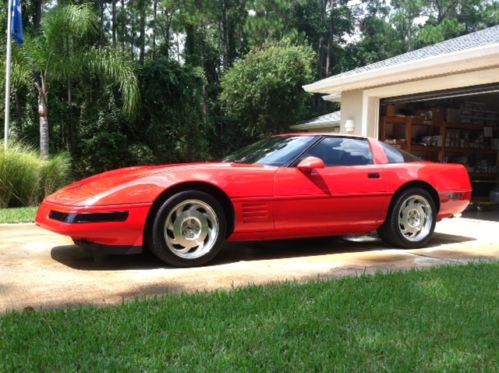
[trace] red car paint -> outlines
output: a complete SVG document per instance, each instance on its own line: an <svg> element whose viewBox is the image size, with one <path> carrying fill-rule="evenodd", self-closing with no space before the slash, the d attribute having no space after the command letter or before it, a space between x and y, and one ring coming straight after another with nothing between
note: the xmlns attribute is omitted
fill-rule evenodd
<svg viewBox="0 0 499 373"><path fill-rule="evenodd" d="M460 213L468 206L471 195L471 185L467 171L462 165L419 162L389 164L383 149L377 140L368 139L375 164L360 166L341 166L320 168L305 172L295 167L280 167L251 164L217 163L198 163L124 168L100 174L72 184L47 197L40 206L36 219L37 225L55 232L92 243L109 246L142 246L144 242L144 232L155 201L173 188L177 190L205 185L215 188L228 197L234 211L233 232L228 236L228 241L263 240L340 235L372 232L383 224L393 197L398 190L410 183L421 182L431 186L439 196L438 220ZM73 214L128 212L126 221L77 224L59 221L50 217L51 211ZM370 178L369 174L377 174L377 178ZM330 134L316 134L323 137Z"/></svg>

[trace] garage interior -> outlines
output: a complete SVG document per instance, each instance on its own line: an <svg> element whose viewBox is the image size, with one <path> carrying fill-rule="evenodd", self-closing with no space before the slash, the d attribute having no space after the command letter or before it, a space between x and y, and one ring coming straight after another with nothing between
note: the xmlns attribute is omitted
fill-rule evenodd
<svg viewBox="0 0 499 373"><path fill-rule="evenodd" d="M473 201L476 206L494 205L496 193L492 192L499 184L499 84L484 85L383 99L380 103L379 139L416 155L425 160L450 163L460 163L466 166L469 172L473 187Z"/></svg>

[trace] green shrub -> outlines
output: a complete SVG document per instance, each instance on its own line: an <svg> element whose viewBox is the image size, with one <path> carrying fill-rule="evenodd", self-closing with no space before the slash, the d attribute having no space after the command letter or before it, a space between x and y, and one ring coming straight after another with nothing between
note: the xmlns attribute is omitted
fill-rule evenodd
<svg viewBox="0 0 499 373"><path fill-rule="evenodd" d="M7 152L4 151L3 144L1 144L0 155L0 207L30 205L35 204L38 198L40 185L39 181L40 175L41 161L38 157L35 152L28 148L18 144L11 144Z"/></svg>
<svg viewBox="0 0 499 373"><path fill-rule="evenodd" d="M70 160L68 155L63 153L47 160L41 159L35 151L30 148L20 144L10 144L6 153L2 144L0 142L0 208L27 206L32 206L38 204L46 195L51 193L62 186L68 181L68 177L70 165Z"/></svg>
<svg viewBox="0 0 499 373"><path fill-rule="evenodd" d="M50 194L54 193L55 191L68 183L71 166L70 157L68 153L64 152L54 156L45 161L42 162L40 183L41 189L41 199Z"/></svg>
<svg viewBox="0 0 499 373"><path fill-rule="evenodd" d="M301 87L313 79L313 67L315 56L313 50L307 46L299 46L291 45L287 42L276 43L252 50L242 59L236 62L224 75L221 84L222 90L220 99L227 114L244 130L245 134L255 138L265 135L287 131L290 124L297 123L306 113L306 104L310 97Z"/></svg>
<svg viewBox="0 0 499 373"><path fill-rule="evenodd" d="M156 159L151 149L147 145L143 144L133 144L128 147L129 158L129 162L133 165L143 165L154 164Z"/></svg>

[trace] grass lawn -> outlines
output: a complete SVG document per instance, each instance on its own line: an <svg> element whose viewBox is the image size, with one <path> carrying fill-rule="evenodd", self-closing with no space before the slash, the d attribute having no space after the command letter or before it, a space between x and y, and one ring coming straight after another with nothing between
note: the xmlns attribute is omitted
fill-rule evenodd
<svg viewBox="0 0 499 373"><path fill-rule="evenodd" d="M16 208L0 209L0 223L23 223L34 222L35 217L38 207L24 207L20 208Z"/></svg>
<svg viewBox="0 0 499 373"><path fill-rule="evenodd" d="M379 370L400 371L419 370L442 371L496 370L499 344L498 299L499 262L435 268L430 270L376 275L330 281L317 281L304 284L295 283L239 289L228 292L174 295L157 299L137 301L120 306L107 308L89 308L13 313L0 317L0 371L102 371L227 371L326 371Z"/></svg>

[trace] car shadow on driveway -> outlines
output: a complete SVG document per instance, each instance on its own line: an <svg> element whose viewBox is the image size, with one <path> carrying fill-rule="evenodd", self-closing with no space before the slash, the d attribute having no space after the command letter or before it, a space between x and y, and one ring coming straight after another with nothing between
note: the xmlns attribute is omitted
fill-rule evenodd
<svg viewBox="0 0 499 373"><path fill-rule="evenodd" d="M253 261L318 256L332 254L355 253L366 252L378 250L398 250L398 248L389 247L375 235L366 236L330 237L257 242L226 243L221 251L209 265L211 267L244 261ZM52 247L51 258L62 264L77 270L96 271L123 270L144 270L162 268L176 269L165 264L148 252L137 255L120 255L96 257L87 252L83 248L73 245ZM427 248L476 240L474 238L440 233L436 233Z"/></svg>
<svg viewBox="0 0 499 373"><path fill-rule="evenodd" d="M86 251L81 247L74 245L67 245L63 246L56 246L51 249L51 258L62 264L77 270L99 271L102 270L106 271L111 270L142 270L159 268L164 267L160 261L151 254L145 253L134 255L111 255L96 256Z"/></svg>

